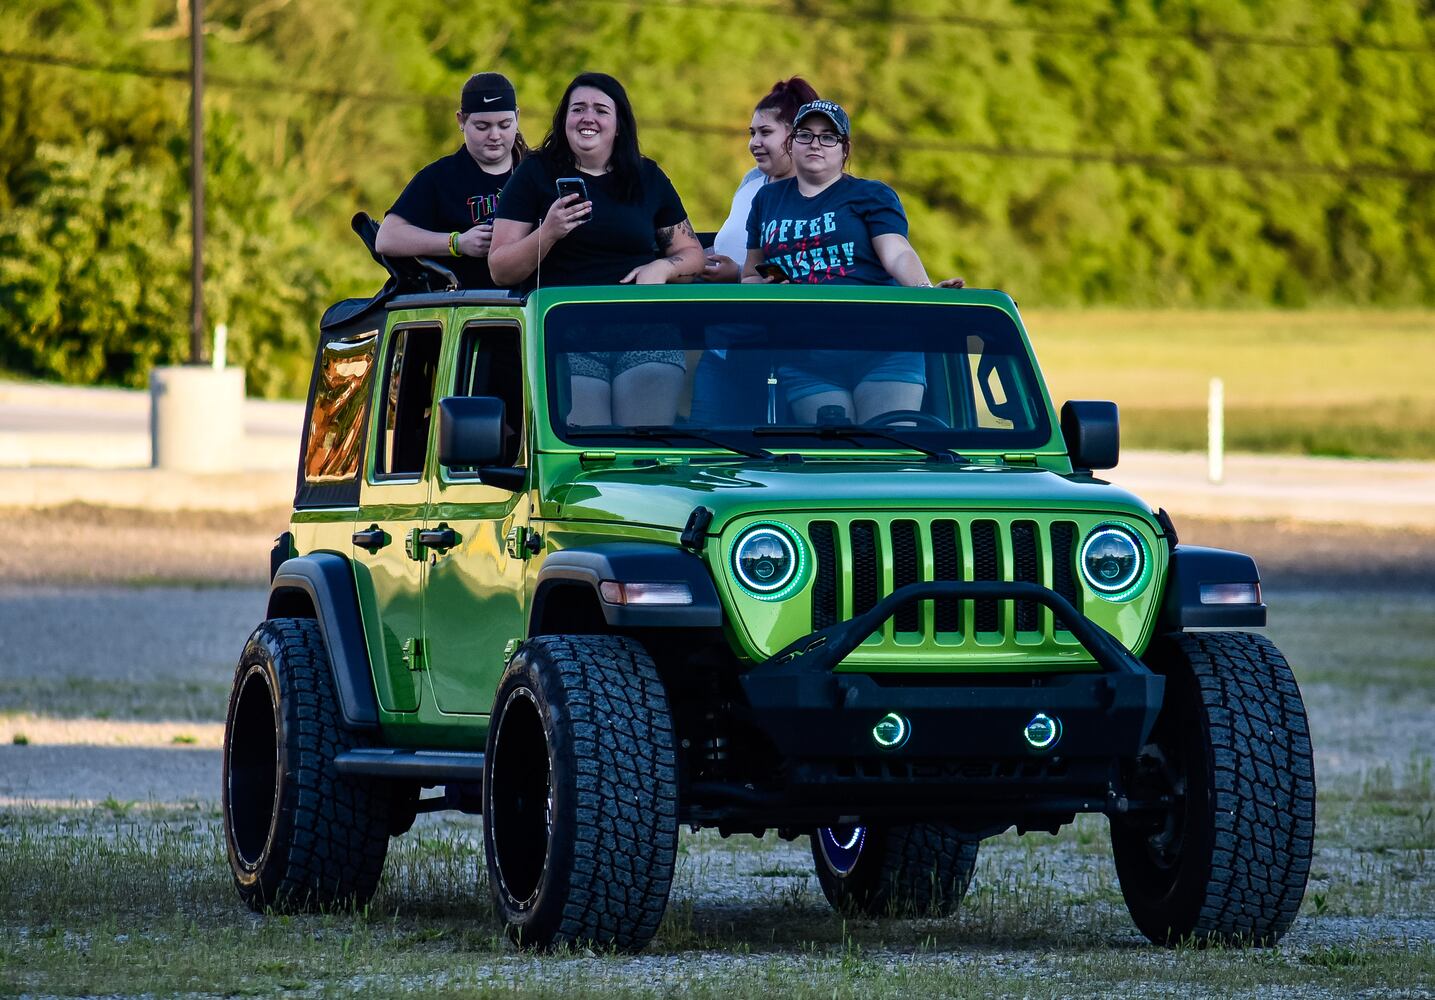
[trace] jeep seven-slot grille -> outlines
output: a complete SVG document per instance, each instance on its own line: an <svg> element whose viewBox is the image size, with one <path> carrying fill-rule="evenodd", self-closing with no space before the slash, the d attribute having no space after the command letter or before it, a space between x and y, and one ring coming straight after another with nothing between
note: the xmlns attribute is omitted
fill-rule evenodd
<svg viewBox="0 0 1435 1000"><path fill-rule="evenodd" d="M812 627L817 630L870 609L890 591L923 580L1019 581L1048 584L1080 610L1080 593L1076 583L1074 557L1077 532L1074 522L1060 521L1045 525L1033 520L1017 520L1007 523L981 517L963 521L947 518L929 520L897 519L889 522L861 519L846 524L830 521L813 521L808 528L815 561L812 595ZM889 629L897 636L919 637L925 628L959 640L964 627L964 605L971 603L970 628L977 634L1036 633L1043 629L1044 608L1038 602L940 599L932 602L932 613L925 626L922 603L909 604L894 615Z"/></svg>

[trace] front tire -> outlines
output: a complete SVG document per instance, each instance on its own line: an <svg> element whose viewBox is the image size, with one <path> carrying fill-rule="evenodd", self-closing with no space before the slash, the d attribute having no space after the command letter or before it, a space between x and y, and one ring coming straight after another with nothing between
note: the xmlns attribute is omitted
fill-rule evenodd
<svg viewBox="0 0 1435 1000"><path fill-rule="evenodd" d="M1166 677L1165 703L1131 782L1138 791L1166 792L1175 798L1171 809L1111 819L1113 853L1121 888L1133 920L1144 935L1157 944L1228 942L1270 945L1279 940L1295 918L1307 883L1313 849L1316 794L1311 743L1304 705L1293 674L1279 650L1264 637L1242 633L1183 633L1159 637L1144 657L1150 668Z"/></svg>
<svg viewBox="0 0 1435 1000"><path fill-rule="evenodd" d="M522 644L498 685L487 744L483 816L486 865L497 911L511 938L520 945L541 948L583 943L626 950L640 950L655 935L665 910L673 876L677 842L677 777L673 727L663 684L650 657L636 640L607 636L540 636Z"/></svg>
<svg viewBox="0 0 1435 1000"><path fill-rule="evenodd" d="M339 775L333 762L339 753L363 744L358 735L342 728L327 653L317 622L310 619L272 619L261 624L248 639L238 665L228 707L223 758L223 819L229 860L236 889L244 903L257 912L271 907L284 913L364 904L372 897L382 872L389 838L389 786L380 780Z"/></svg>
<svg viewBox="0 0 1435 1000"><path fill-rule="evenodd" d="M978 841L960 836L953 827L942 823L919 823L911 825L819 828L811 834L811 845L816 872L825 896L838 912L854 911L869 916L947 916L954 912L970 885L978 855Z"/></svg>

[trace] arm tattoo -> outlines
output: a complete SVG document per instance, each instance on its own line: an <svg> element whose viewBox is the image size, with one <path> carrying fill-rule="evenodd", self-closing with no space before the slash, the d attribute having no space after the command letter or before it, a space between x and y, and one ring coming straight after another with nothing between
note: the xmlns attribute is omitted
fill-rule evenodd
<svg viewBox="0 0 1435 1000"><path fill-rule="evenodd" d="M673 226L658 229L656 233L656 240L661 250L665 253L670 251L676 235L686 235L696 241L696 235L689 221L685 219Z"/></svg>

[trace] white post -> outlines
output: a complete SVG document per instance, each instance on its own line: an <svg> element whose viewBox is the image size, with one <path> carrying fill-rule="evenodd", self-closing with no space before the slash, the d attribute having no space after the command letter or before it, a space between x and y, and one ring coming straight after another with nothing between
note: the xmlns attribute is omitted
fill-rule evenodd
<svg viewBox="0 0 1435 1000"><path fill-rule="evenodd" d="M213 338L212 365L214 369L221 370L226 367L227 355L227 324L221 323L216 325Z"/></svg>
<svg viewBox="0 0 1435 1000"><path fill-rule="evenodd" d="M1217 376L1210 379L1208 401L1208 480L1213 484L1223 483L1224 465L1224 401L1223 380Z"/></svg>

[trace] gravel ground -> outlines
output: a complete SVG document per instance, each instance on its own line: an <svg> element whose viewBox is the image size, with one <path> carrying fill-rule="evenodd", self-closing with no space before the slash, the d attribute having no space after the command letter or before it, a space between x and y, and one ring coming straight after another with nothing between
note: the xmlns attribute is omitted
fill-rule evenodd
<svg viewBox="0 0 1435 1000"><path fill-rule="evenodd" d="M92 805L137 816L183 803L197 803L202 825L215 823L221 760L215 744L234 658L262 612L272 515L163 517L81 509L69 510L83 544L59 547L35 536L48 517L28 515L0 530L0 567L10 582L0 589L0 808ZM1179 523L1185 542L1240 548L1258 556L1272 612L1270 635L1291 657L1307 698L1322 786L1359 800L1375 774L1399 775L1428 750L1428 730L1435 717L1435 619L1428 613L1435 583L1435 535L1192 520ZM1181 958L1144 946L1123 911L1100 818L1085 818L1076 837L1006 836L984 844L973 893L947 946L931 954L899 942L863 951L865 959L898 967L955 966L1033 976L1062 975L1061 949L1071 942L1097 945L1160 974ZM607 965L614 981L675 990L759 960L780 978L812 976L812 958L797 948L802 936L833 921L816 883L806 842L723 840L706 831L685 836L670 912L690 923L694 950L641 956ZM1333 829L1326 813L1310 893L1368 885L1384 895L1299 919L1281 951L1296 956L1380 942L1427 948L1435 941L1431 870L1405 871L1399 850L1353 853L1360 827ZM1011 892L1053 925L1045 937L982 915L984 904ZM479 867L478 819L446 815L421 817L419 829L456 832ZM496 979L532 977L532 959L510 956L486 961ZM1350 662L1352 621L1371 635L1359 662ZM1408 996L1430 995L1430 984L1411 983ZM181 556L174 553L176 533L186 540ZM1181 992L1209 996L1197 985Z"/></svg>

